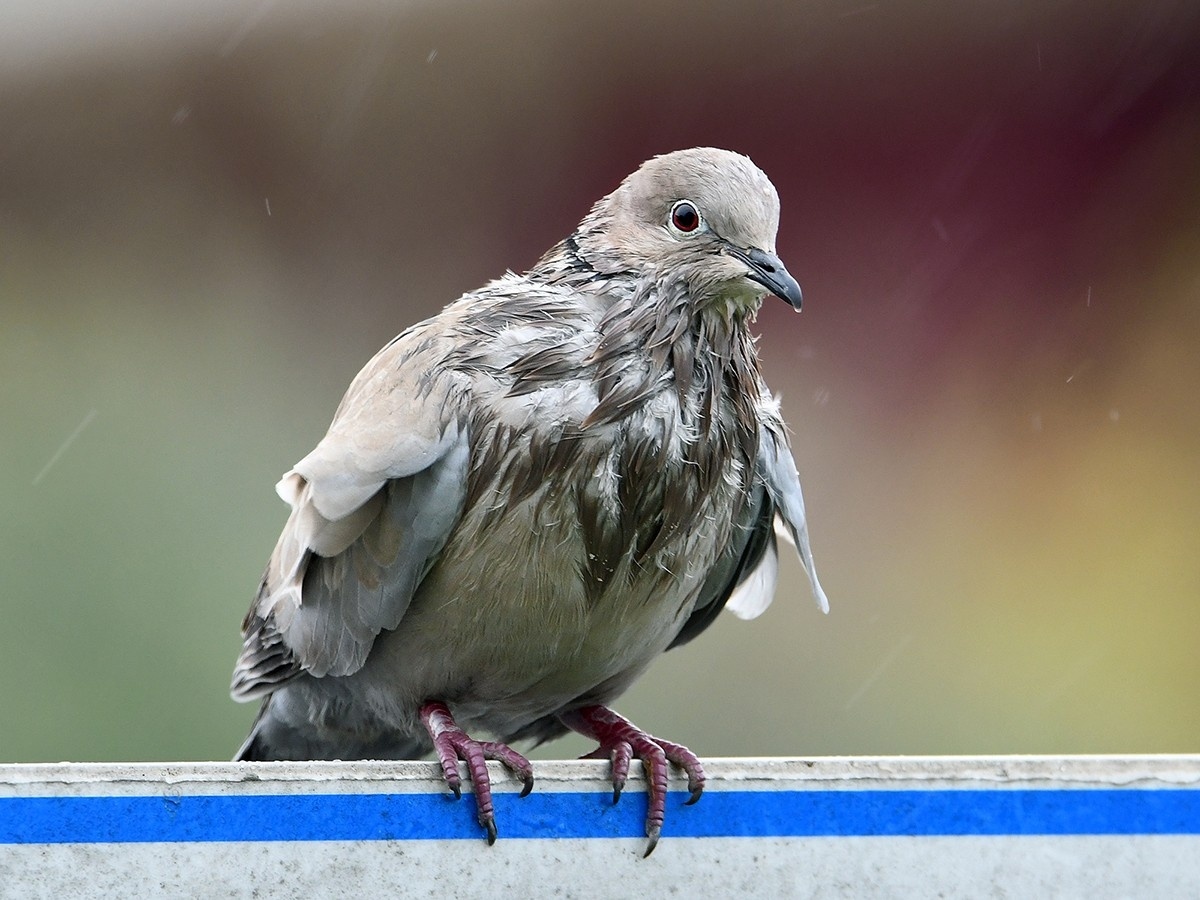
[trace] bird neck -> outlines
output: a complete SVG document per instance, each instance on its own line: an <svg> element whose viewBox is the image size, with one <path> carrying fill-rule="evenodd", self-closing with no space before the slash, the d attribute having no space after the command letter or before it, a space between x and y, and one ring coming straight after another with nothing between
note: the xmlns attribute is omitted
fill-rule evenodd
<svg viewBox="0 0 1200 900"><path fill-rule="evenodd" d="M592 423L617 421L660 391L674 388L682 412L696 418L700 435L719 425L736 428L743 436L758 429L755 405L761 393L761 374L746 314L726 315L718 304L695 305L686 284L679 280L646 278L639 281L627 295L616 298L599 323L600 339L588 362L594 367L600 402L590 418Z"/></svg>
<svg viewBox="0 0 1200 900"><path fill-rule="evenodd" d="M527 276L542 283L585 291L603 298L615 298L631 293L637 278L635 274L614 264L597 264L580 245L581 232L576 231L547 251L528 272Z"/></svg>

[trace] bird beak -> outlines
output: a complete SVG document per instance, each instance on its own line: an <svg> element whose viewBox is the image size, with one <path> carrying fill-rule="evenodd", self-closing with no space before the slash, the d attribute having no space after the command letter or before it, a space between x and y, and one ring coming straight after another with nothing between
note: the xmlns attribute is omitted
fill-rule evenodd
<svg viewBox="0 0 1200 900"><path fill-rule="evenodd" d="M746 264L750 270L748 278L764 286L773 294L789 303L796 311L800 311L802 304L802 292L798 283L788 272L780 259L775 255L756 248L743 250L730 244L727 246L731 254Z"/></svg>

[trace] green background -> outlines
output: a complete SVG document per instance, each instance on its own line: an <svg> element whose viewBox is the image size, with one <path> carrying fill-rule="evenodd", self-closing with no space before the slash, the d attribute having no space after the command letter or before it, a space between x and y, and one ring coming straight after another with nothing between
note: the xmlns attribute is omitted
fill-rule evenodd
<svg viewBox="0 0 1200 900"><path fill-rule="evenodd" d="M271 485L320 438L345 386L371 354L402 328L508 268L525 269L646 156L708 143L748 152L775 180L784 204L778 251L806 291L802 316L768 303L758 321L768 381L781 392L808 498L814 551L833 611L817 613L795 562L785 562L777 602L754 623L724 617L700 639L658 662L617 707L647 729L709 755L1196 751L1200 740L1200 551L1200 68L1195 4L518 3L280 5L234 0L201 6L6 4L0 20L0 761L228 759L254 714L226 696L241 620L286 514ZM563 741L538 752L577 755L586 745Z"/></svg>

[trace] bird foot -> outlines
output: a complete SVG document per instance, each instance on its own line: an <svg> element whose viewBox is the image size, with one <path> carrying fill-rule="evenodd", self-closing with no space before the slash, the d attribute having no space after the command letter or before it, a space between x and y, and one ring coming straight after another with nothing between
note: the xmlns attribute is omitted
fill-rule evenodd
<svg viewBox="0 0 1200 900"><path fill-rule="evenodd" d="M583 707L559 715L560 721L570 729L597 741L598 748L581 758L612 759L613 802L617 803L626 782L631 761L635 757L643 762L648 783L649 807L646 822L646 832L649 842L644 856L649 856L658 842L664 820L668 777L668 763L673 763L687 772L690 797L685 803L689 805L699 800L705 784L705 776L699 759L686 747L651 736L620 715L605 707L597 705Z"/></svg>
<svg viewBox="0 0 1200 900"><path fill-rule="evenodd" d="M433 742L435 753L441 766L444 779L456 799L461 797L461 779L458 769L458 760L466 762L476 801L478 822L486 831L489 845L494 844L497 836L487 759L499 761L524 784L520 796L528 796L533 786L532 766L526 758L503 743L479 741L471 738L454 720L448 708L444 703L432 701L420 706L419 715Z"/></svg>

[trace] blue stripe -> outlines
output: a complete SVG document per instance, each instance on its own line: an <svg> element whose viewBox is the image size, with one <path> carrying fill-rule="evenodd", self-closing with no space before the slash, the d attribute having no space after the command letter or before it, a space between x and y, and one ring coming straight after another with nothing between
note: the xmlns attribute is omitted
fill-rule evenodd
<svg viewBox="0 0 1200 900"><path fill-rule="evenodd" d="M708 792L696 806L684 807L682 793L671 793L664 835L679 837L786 837L1000 835L1159 835L1200 834L1200 790L1179 789L999 790L957 790ZM0 798L0 844L45 843L418 840L423 839L480 839L472 797L456 803L446 794L295 794L255 796L93 797ZM625 838L642 836L646 794L630 791L615 807L606 793L535 793L523 799L509 792L494 796L500 835L509 838Z"/></svg>

